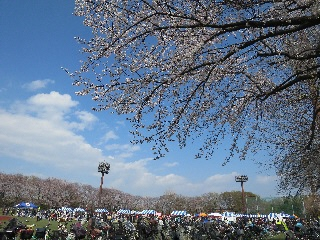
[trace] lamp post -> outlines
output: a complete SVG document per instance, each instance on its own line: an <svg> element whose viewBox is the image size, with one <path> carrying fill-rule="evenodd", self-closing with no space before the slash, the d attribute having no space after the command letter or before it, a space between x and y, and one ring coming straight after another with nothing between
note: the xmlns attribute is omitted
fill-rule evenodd
<svg viewBox="0 0 320 240"><path fill-rule="evenodd" d="M102 193L102 189L104 174L108 174L110 169L110 164L104 161L102 162L100 162L98 166L98 172L100 172L102 174L101 179L100 185L99 198L99 207L103 206L102 205L101 199Z"/></svg>
<svg viewBox="0 0 320 240"><path fill-rule="evenodd" d="M242 193L242 201L243 213L247 212L246 211L245 201L244 186L244 182L247 182L248 180L248 176L246 175L242 175L238 176L235 176L235 180L236 182L240 182L241 183Z"/></svg>

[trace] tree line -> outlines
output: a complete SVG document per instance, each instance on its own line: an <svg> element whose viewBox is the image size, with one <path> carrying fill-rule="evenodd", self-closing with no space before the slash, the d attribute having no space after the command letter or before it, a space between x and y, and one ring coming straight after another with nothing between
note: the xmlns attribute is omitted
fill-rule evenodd
<svg viewBox="0 0 320 240"><path fill-rule="evenodd" d="M165 214L169 214L173 211L178 210L185 210L191 214L206 212L204 213L230 211L238 213L243 213L242 196L242 192L236 191L217 193L212 192L206 193L200 196L184 196L171 192L166 192L162 195L158 197L145 197L132 195L115 189L104 188L101 195L102 205L99 207L99 198L100 190L90 185L68 182L64 180L53 178L48 178L44 179L34 176L25 176L21 174L10 174L0 173L0 207L12 207L21 202L31 202L43 209L61 208L66 206L74 208L79 207L90 210L97 208L105 208L109 211L116 211L120 209L127 209L139 211L147 209L152 209ZM251 214L267 214L271 212L294 214L298 216L317 216L319 213L319 199L315 199L310 196L304 196L280 197L268 199L263 199L258 195L251 192L245 192L246 213Z"/></svg>

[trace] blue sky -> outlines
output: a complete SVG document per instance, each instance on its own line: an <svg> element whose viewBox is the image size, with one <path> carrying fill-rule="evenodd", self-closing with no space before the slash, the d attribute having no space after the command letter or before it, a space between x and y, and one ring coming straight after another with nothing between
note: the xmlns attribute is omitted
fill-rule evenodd
<svg viewBox="0 0 320 240"><path fill-rule="evenodd" d="M187 196L195 196L210 192L222 193L226 191L241 190L240 183L235 183L234 176L248 174L249 180L245 185L245 191L250 191L264 197L276 196L276 177L273 171L265 171L249 160L241 161L235 158L225 166L222 165L226 152L223 148L215 154L209 162L203 159L194 159L195 145L189 145L184 149L179 149L177 145L171 145L171 151L162 159L154 161L150 145L130 145L132 137L129 133L130 127L124 116L113 115L108 112L94 112L90 109L96 104L88 97L81 97L74 95L77 90L72 84L72 80L60 67L76 70L80 65L80 60L85 57L79 52L81 47L73 37L87 37L91 30L83 26L81 18L73 16L74 1L66 0L45 1L41 0L20 1L16 0L1 0L0 5L0 164L0 171L4 173L20 173L24 175L33 175L43 178L52 177L99 187L101 175L97 171L99 162L105 160L111 164L111 172L105 176L104 187L117 189L134 195L145 196L160 196L167 192L173 192Z"/></svg>

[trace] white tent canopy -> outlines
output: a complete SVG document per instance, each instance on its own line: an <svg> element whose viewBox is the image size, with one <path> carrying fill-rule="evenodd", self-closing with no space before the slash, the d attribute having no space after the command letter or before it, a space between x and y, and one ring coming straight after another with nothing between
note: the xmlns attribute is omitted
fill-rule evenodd
<svg viewBox="0 0 320 240"><path fill-rule="evenodd" d="M100 213L106 213L109 211L106 209L98 208L100 209L96 209L95 212Z"/></svg>
<svg viewBox="0 0 320 240"><path fill-rule="evenodd" d="M144 210L140 212L140 214L145 215L156 215L157 212L154 210Z"/></svg>
<svg viewBox="0 0 320 240"><path fill-rule="evenodd" d="M73 212L85 212L85 209L78 207L79 208L75 208L74 207Z"/></svg>
<svg viewBox="0 0 320 240"><path fill-rule="evenodd" d="M172 210L171 215L178 216L183 216L187 215L187 211L173 211Z"/></svg>
<svg viewBox="0 0 320 240"><path fill-rule="evenodd" d="M213 213L209 213L208 216L215 217L222 217L222 214L215 212Z"/></svg>
<svg viewBox="0 0 320 240"><path fill-rule="evenodd" d="M58 209L58 210L66 212L71 212L74 210L70 207L62 207Z"/></svg>
<svg viewBox="0 0 320 240"><path fill-rule="evenodd" d="M128 209L121 209L117 211L117 214L131 214L135 212Z"/></svg>

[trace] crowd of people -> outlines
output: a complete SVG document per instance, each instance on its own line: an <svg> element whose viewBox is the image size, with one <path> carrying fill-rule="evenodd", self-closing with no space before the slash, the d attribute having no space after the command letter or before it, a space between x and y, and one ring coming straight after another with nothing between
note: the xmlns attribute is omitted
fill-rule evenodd
<svg viewBox="0 0 320 240"><path fill-rule="evenodd" d="M36 217L38 222L45 218L51 221L57 221L61 223L58 230L68 239L68 231L71 231L75 239L87 238L92 239L157 239L161 240L178 239L184 240L193 239L265 239L270 236L285 233L288 239L294 239L298 236L307 236L318 237L313 239L320 239L320 228L319 219L283 218L284 219L275 218L271 219L267 217L249 217L243 216L231 220L226 217L194 216L152 215L128 214L121 214L105 212L85 211L78 212L68 211L61 209L42 210L36 209L20 209L11 208L7 209L3 209L3 215L8 215L24 217ZM66 228L67 224L71 224L72 221L73 225Z"/></svg>

